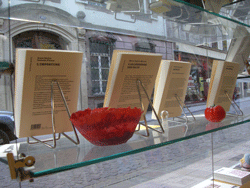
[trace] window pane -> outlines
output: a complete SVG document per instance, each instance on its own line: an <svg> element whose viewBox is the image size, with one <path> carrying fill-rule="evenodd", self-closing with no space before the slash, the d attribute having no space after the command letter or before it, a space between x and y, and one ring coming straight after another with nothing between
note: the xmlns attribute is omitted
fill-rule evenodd
<svg viewBox="0 0 250 188"><path fill-rule="evenodd" d="M102 80L107 80L108 79L109 71L108 69L102 69Z"/></svg>
<svg viewBox="0 0 250 188"><path fill-rule="evenodd" d="M102 108L103 107L103 103L98 103L97 106L97 108Z"/></svg>
<svg viewBox="0 0 250 188"><path fill-rule="evenodd" d="M103 81L102 84L103 88L103 92L106 92L107 81Z"/></svg>
<svg viewBox="0 0 250 188"><path fill-rule="evenodd" d="M108 51L109 45L105 44L99 44L99 53L108 53Z"/></svg>
<svg viewBox="0 0 250 188"><path fill-rule="evenodd" d="M146 48L144 48L136 47L136 51L147 52L151 52L151 50Z"/></svg>
<svg viewBox="0 0 250 188"><path fill-rule="evenodd" d="M151 43L145 42L139 42L135 44L135 50L137 51L148 52L155 53L155 45Z"/></svg>
<svg viewBox="0 0 250 188"><path fill-rule="evenodd" d="M90 54L92 55L90 59L91 69L92 90L92 94L104 94L106 90L106 86L108 78L110 65L110 59L112 48L113 47L109 40L101 40L104 38L100 36L100 41L98 40L94 40L96 38L92 38L93 40L90 40Z"/></svg>
<svg viewBox="0 0 250 188"><path fill-rule="evenodd" d="M91 67L98 67L98 56L91 56L90 59Z"/></svg>
<svg viewBox="0 0 250 188"><path fill-rule="evenodd" d="M90 49L91 53L109 53L109 46L111 45L101 43L97 43L93 42L92 44L91 42Z"/></svg>
<svg viewBox="0 0 250 188"><path fill-rule="evenodd" d="M104 68L109 68L109 58L107 57L101 57L101 64L103 65L100 65Z"/></svg>
<svg viewBox="0 0 250 188"><path fill-rule="evenodd" d="M216 48L217 50L218 46L218 44L219 43L216 42L212 43L212 48Z"/></svg>
<svg viewBox="0 0 250 188"><path fill-rule="evenodd" d="M227 49L227 41L225 39L223 42L223 50L226 51Z"/></svg>
<svg viewBox="0 0 250 188"><path fill-rule="evenodd" d="M96 43L91 43L90 45L90 49L91 53L97 53L98 51L98 44Z"/></svg>
<svg viewBox="0 0 250 188"><path fill-rule="evenodd" d="M32 48L33 47L32 44L32 39L31 38L29 39L23 39L23 40L19 42L20 41L17 41L16 48Z"/></svg>
<svg viewBox="0 0 250 188"><path fill-rule="evenodd" d="M97 94L101 92L100 91L99 81L92 81L92 92L93 94Z"/></svg>
<svg viewBox="0 0 250 188"><path fill-rule="evenodd" d="M92 67L91 72L91 79L94 80L99 80L99 69L93 69Z"/></svg>

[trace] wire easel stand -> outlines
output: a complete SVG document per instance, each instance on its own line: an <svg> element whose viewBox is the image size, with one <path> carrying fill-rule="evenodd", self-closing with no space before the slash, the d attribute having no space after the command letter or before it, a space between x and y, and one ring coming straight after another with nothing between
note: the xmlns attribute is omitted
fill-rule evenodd
<svg viewBox="0 0 250 188"><path fill-rule="evenodd" d="M196 120L193 114L189 109L184 102L181 101L180 97L176 94L175 93L175 97L178 103L180 108L181 108L184 115L184 117L178 117L180 116L174 117L173 118L174 121L174 118L178 118L186 121L186 124L188 122L188 118L187 115L184 110L183 106L188 110L192 117L193 117L194 121L196 121Z"/></svg>
<svg viewBox="0 0 250 188"><path fill-rule="evenodd" d="M136 134L138 134L145 137L149 137L150 133L149 135L149 129L150 129L159 133L163 133L165 132L163 128L162 124L157 114L149 97L145 88L140 80L139 79L135 82L137 83L137 88L139 96L141 107L143 111L148 109L144 109L144 104L143 106L142 98L140 90L140 85L142 89L146 96L150 106L151 106L152 109L156 117L160 127L160 131L149 126L147 122L147 120L145 114L143 114L144 124L140 122L139 121L139 126L137 130L136 129ZM139 133L140 129L141 126L145 126L146 130L146 135Z"/></svg>
<svg viewBox="0 0 250 188"><path fill-rule="evenodd" d="M230 101L233 108L236 114L231 113L227 113L228 115L237 116L238 117L239 116L243 116L244 115L242 111L235 101L230 98L226 90L224 93L227 97L228 100Z"/></svg>
<svg viewBox="0 0 250 188"><path fill-rule="evenodd" d="M41 143L50 148L56 148L56 141L60 139L61 135L62 134L71 141L75 144L77 145L80 143L79 138L76 132L76 130L73 124L70 121L76 140L76 141L74 140L65 133L64 132L60 133L58 133L58 137L56 139L56 135L55 118L55 107L54 102L55 104L54 95L54 84L56 84L60 92L62 100L63 100L69 119L71 115L66 101L65 97L61 88L60 85L57 80L52 80L51 83L51 106L52 124L52 131L53 137L52 139L48 139L42 140L38 139L33 136L29 137L27 137L27 142L28 144L32 144ZM35 140L34 142L30 142L29 138L31 138ZM53 145L47 143L45 142L50 142L48 141L53 141Z"/></svg>

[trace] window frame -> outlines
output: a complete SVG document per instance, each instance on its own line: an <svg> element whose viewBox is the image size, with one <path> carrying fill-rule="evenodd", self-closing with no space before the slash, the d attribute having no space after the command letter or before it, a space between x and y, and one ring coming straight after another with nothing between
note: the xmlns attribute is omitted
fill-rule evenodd
<svg viewBox="0 0 250 188"><path fill-rule="evenodd" d="M99 35L99 36L93 35L95 36L89 37L90 56L91 80L91 95L96 96L105 95L106 89L107 88L103 85L103 81L107 83L108 79L103 79L102 70L108 70L108 75L109 73L109 71L111 62L112 54L116 40L114 37L110 37ZM106 48L106 52L100 52L102 51L96 52L99 50L93 50L93 46L91 45L97 45L95 44L106 45L107 49ZM108 57L108 67L102 67L102 57ZM94 69L98 69L98 80L93 79L92 76L92 70ZM98 57L98 67L92 66L92 62L91 58L93 57ZM94 82L98 82L99 90L98 92L95 92L93 89ZM99 46L100 49L103 49L103 46Z"/></svg>
<svg viewBox="0 0 250 188"><path fill-rule="evenodd" d="M91 53L90 56L93 57L97 57L98 61L98 67L95 67L91 65L91 69L91 70L96 69L98 70L98 78L100 79L96 80L93 80L92 76L91 74L92 89L93 87L93 82L99 82L99 87L100 89L98 93L93 93L93 89L92 92L92 94L95 95L104 95L106 90L106 88L104 92L104 89L103 82L107 82L108 80L103 79L102 70L108 70L109 72L111 59L108 53ZM102 67L102 57L108 57L108 67ZM92 75L92 70L91 73ZM91 64L91 62L89 63Z"/></svg>

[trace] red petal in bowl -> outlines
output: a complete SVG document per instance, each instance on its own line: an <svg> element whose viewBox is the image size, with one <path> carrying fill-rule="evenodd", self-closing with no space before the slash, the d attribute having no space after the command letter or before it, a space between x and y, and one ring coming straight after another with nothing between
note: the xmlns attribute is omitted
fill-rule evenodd
<svg viewBox="0 0 250 188"><path fill-rule="evenodd" d="M90 142L95 145L101 146L110 145L116 145L124 143L128 141L132 136L143 112L140 108L135 108L131 109L130 107L126 108L111 108L105 107L103 108L98 108L93 110L89 109L89 108L83 111L79 111L72 114L70 120L81 134Z"/></svg>

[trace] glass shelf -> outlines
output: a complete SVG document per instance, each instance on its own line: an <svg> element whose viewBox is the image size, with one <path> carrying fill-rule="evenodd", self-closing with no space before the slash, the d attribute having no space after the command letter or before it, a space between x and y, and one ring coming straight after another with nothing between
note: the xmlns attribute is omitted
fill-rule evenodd
<svg viewBox="0 0 250 188"><path fill-rule="evenodd" d="M79 134L80 141L80 145L75 145L66 138L62 138L58 140L56 149L51 149L42 144L29 144L26 142L19 142L17 145L19 149L17 153L23 153L27 156L33 156L36 160L34 167L30 169L33 177L37 177L64 171L81 167L121 157L146 151L189 139L232 127L245 123L250 122L250 118L249 101L246 99L238 99L237 102L244 113L244 116L238 116L238 117L227 114L227 117L222 122L216 123L208 122L204 117L204 113L205 105L198 107L200 108L192 107L190 108L196 119L196 121L192 121L192 117L188 115L189 121L187 124L175 118L175 120L169 119L168 124L168 129L163 123L165 133L161 134L154 131L150 131L150 136L146 138L135 133L132 138L127 143L113 146L96 146L90 143ZM149 112L147 115L149 119L149 125L157 125L155 120L150 119L151 114ZM2 162L6 161L6 157L1 157ZM12 145L5 145L3 146L7 148ZM142 129L140 133L144 133ZM2 152L0 156L4 155ZM70 135L73 133L67 133Z"/></svg>
<svg viewBox="0 0 250 188"><path fill-rule="evenodd" d="M250 17L248 13L250 6L250 1L248 0L243 0L245 1L239 0L241 1L237 1L224 5L221 9L219 13L219 14L224 16L238 21L239 22L243 23L247 25L249 25Z"/></svg>

